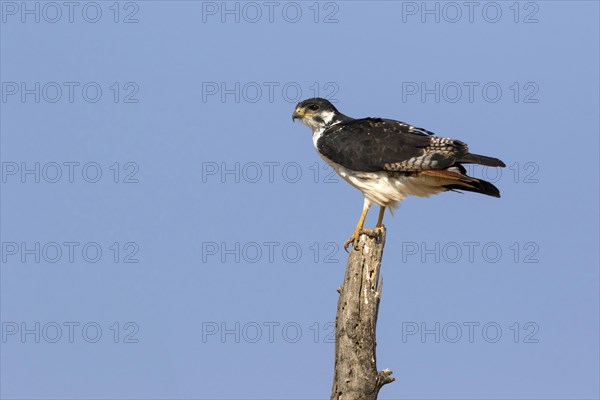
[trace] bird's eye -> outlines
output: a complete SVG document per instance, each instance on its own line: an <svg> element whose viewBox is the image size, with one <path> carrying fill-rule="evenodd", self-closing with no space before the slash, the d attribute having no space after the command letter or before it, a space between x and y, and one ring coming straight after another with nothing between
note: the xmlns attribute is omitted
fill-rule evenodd
<svg viewBox="0 0 600 400"><path fill-rule="evenodd" d="M315 104L313 104L308 107L310 110L315 111L319 109L319 106Z"/></svg>

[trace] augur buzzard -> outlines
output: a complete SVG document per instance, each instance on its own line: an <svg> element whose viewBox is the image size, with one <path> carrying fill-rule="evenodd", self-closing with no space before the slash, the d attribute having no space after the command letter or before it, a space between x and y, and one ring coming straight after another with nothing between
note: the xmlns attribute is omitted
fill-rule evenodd
<svg viewBox="0 0 600 400"><path fill-rule="evenodd" d="M465 190L500 198L499 190L489 182L468 176L463 164L478 164L495 167L506 167L500 159L470 153L467 145L459 140L432 136L432 132L396 120L377 118L354 119L341 113L327 99L313 98L300 102L296 107L291 119L299 119L311 129L313 143L319 154L342 178L362 192L364 196L364 204L361 216L350 239L344 243L345 248L352 242L357 249L360 233L375 234L381 229L385 208L393 208L408 195L425 197L445 191ZM373 203L380 206L379 218L375 230L364 230L363 226L368 210Z"/></svg>

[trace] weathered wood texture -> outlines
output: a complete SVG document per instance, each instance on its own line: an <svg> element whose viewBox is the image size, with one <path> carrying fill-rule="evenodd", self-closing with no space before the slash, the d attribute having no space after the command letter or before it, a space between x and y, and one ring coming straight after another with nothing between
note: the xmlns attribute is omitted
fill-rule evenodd
<svg viewBox="0 0 600 400"><path fill-rule="evenodd" d="M376 327L378 311L382 288L382 282L380 278L380 270L385 240L385 227L377 238L361 235L358 250L353 249L350 253L342 287L338 289L340 293L336 317L335 365L333 386L331 400L376 400L382 386L393 381L392 371L387 369L378 372L376 365Z"/></svg>

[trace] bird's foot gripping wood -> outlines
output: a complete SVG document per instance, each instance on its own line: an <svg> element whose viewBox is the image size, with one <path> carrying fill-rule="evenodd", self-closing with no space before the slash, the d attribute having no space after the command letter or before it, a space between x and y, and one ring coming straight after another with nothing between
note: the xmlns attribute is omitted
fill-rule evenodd
<svg viewBox="0 0 600 400"><path fill-rule="evenodd" d="M379 239L382 232L384 228L383 225L377 227L374 229L356 229L352 235L348 240L344 242L344 248L348 253L348 247L352 244L354 250L359 250L358 243L359 245L360 236L364 234L372 238Z"/></svg>

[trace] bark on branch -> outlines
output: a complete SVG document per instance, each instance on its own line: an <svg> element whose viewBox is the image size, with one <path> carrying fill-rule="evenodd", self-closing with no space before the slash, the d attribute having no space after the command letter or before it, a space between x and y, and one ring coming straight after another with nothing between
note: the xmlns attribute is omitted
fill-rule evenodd
<svg viewBox="0 0 600 400"><path fill-rule="evenodd" d="M331 400L376 400L382 386L395 380L391 375L393 371L386 369L378 372L376 366L376 327L379 304L383 283L380 279L380 270L386 234L384 227L378 237L370 237L365 234L361 235L358 250L353 249L350 253L342 287L338 289L340 293L336 317L335 364L333 387L331 396Z"/></svg>

